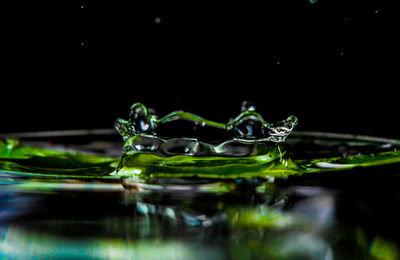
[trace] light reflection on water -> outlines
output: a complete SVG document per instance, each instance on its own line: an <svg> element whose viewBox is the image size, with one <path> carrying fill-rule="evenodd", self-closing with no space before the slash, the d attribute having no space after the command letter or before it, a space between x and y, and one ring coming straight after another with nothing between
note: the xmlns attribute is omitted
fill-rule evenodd
<svg viewBox="0 0 400 260"><path fill-rule="evenodd" d="M133 243L124 241L100 239L72 240L50 236L43 237L40 233L25 232L11 227L0 230L0 233L3 239L0 246L1 252L0 256L7 258L40 259L55 259L60 258L67 259L82 259L86 258L95 259L190 259L204 259L208 258L215 259L223 259L222 253L217 249L213 247L191 245L182 241L142 241Z"/></svg>
<svg viewBox="0 0 400 260"><path fill-rule="evenodd" d="M337 214L337 207L341 207L337 193L325 188L296 185L286 187L268 183L240 183L229 193L214 191L195 193L189 198L173 192L166 192L159 189L135 190L128 190L117 188L118 184L82 183L79 190L77 183L61 183L43 189L34 189L28 185L2 185L0 216L0 248L1 256L7 258L40 258L150 259L342 259L336 256L357 259L396 259L379 257L384 255L398 256L398 248L396 242L381 236L370 236L368 227L355 224L342 223ZM99 185L99 190L94 189L91 185ZM104 189L108 185L115 188Z"/></svg>
<svg viewBox="0 0 400 260"><path fill-rule="evenodd" d="M72 259L288 259L399 259L399 252L396 228L400 214L396 211L400 204L398 164L347 171L323 173L284 179L267 180L259 179L248 180L166 179L154 179L126 178L121 180L111 179L79 179L34 177L0 173L0 257L7 259Z"/></svg>

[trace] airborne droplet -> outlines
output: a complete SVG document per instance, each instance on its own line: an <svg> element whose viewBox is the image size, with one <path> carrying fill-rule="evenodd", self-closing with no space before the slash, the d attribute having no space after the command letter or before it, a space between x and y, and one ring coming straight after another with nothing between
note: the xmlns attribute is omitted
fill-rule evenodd
<svg viewBox="0 0 400 260"><path fill-rule="evenodd" d="M160 24L161 22L161 18L160 17L156 17L155 16L154 21L156 24Z"/></svg>

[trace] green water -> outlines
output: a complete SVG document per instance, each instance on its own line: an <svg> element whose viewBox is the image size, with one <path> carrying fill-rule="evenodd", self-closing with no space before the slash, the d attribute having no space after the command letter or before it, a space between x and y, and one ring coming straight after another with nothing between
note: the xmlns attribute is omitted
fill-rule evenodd
<svg viewBox="0 0 400 260"><path fill-rule="evenodd" d="M131 177L154 178L176 178L191 177L224 179L251 178L285 178L291 176L312 173L353 169L357 167L368 167L396 163L400 162L400 153L395 145L390 149L372 151L349 155L343 153L340 157L315 155L306 159L299 159L296 144L287 151L285 141L298 123L296 116L290 116L285 120L272 123L266 121L256 110L254 106L244 105L240 114L226 123L215 122L185 111L174 111L160 118L143 104L135 103L131 108L128 120L118 119L114 126L123 139L123 149L121 158L108 157L73 151L40 148L25 145L14 139L0 140L0 171L10 173L75 178L112 178ZM179 133L180 128L185 129L185 133ZM212 139L213 135L218 136L218 140ZM207 129L206 135L202 134Z"/></svg>
<svg viewBox="0 0 400 260"><path fill-rule="evenodd" d="M287 158L277 149L261 155L246 157L199 157L180 155L165 157L147 153L132 153L124 155L121 163L119 158L108 157L82 153L70 152L26 146L13 139L0 141L0 171L10 173L54 177L77 178L106 178L135 177L153 178L170 177L196 177L229 179L242 178L256 178L287 177L293 175L298 175L352 169L356 167L368 167L396 163L400 163L400 152L396 150L378 153L357 155L342 157L320 158L305 160L294 160ZM123 167L116 173L118 164Z"/></svg>
<svg viewBox="0 0 400 260"><path fill-rule="evenodd" d="M45 176L51 177L86 178L106 178L111 176L110 174L114 171L119 159L80 153L34 147L21 144L18 140L12 139L0 140L0 168L1 172L17 174Z"/></svg>
<svg viewBox="0 0 400 260"><path fill-rule="evenodd" d="M399 140L329 134L292 132L298 120L294 117L275 123L266 122L253 106L245 107L239 116L225 123L214 122L184 111L177 111L160 118L141 104L134 104L128 120L117 119L116 127L122 138L122 142L114 131L111 136L71 136L65 141L44 135L30 142L28 138L7 138L0 141L0 258L11 259L72 259L327 259L398 259L400 255L399 242L395 230L400 214L396 210L400 204L398 169L400 163Z"/></svg>
<svg viewBox="0 0 400 260"><path fill-rule="evenodd" d="M224 151L231 155L185 155L185 147L196 147L199 142L178 138L174 144L184 144L182 149L161 150L172 139L164 138L156 152L131 150L132 145L142 144L144 149L147 142L139 142L136 137L147 139L148 135L134 135L123 143L127 149L121 150L121 141L115 133L111 141L98 142L104 137L83 136L84 142L71 138L60 145L62 140L53 137L44 142L30 142L25 140L5 139L0 142L0 258L13 259L201 259L398 259L400 254L396 228L400 214L396 210L400 205L398 169L400 157L397 141L376 138L310 135L295 132L282 143L270 142L255 144L250 140L236 143L240 156L235 156L229 142ZM108 143L117 144L113 149L120 152L112 156L107 155ZM149 142L158 136L150 135ZM211 147L221 147L219 142Z"/></svg>

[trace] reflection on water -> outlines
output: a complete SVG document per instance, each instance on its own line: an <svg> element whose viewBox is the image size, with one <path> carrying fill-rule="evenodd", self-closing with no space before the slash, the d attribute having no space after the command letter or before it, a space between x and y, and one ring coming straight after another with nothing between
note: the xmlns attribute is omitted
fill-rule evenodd
<svg viewBox="0 0 400 260"><path fill-rule="evenodd" d="M399 242L397 233L400 199L399 163L393 163L368 167L358 167L345 171L329 171L285 178L223 179L178 178L174 179L125 177L119 178L71 178L64 176L20 175L3 169L0 174L0 258L11 259L72 259L291 259L400 259ZM365 141L337 142L320 140L310 143L292 137L287 144L289 152L295 144L298 152L290 156L297 160L311 157L310 150L315 155L327 154L327 146L331 157L336 153L352 153L377 149L377 144ZM83 161L76 162L77 167L89 162L88 158ZM386 149L388 145L379 144L380 149Z"/></svg>
<svg viewBox="0 0 400 260"><path fill-rule="evenodd" d="M311 185L295 179L292 183L266 183L262 181L237 181L225 186L220 183L199 183L191 186L190 196L183 183L149 184L141 183L140 188L129 185L83 181L70 182L66 180L52 183L47 180L17 180L2 175L0 202L0 256L7 258L40 258L151 259L360 259L396 259L399 255L397 237L391 227L397 227L398 213L381 205L391 198L386 194L374 194L370 183L355 192L346 188L333 189L318 185ZM397 207L400 194L396 191L397 201L393 202ZM344 176L336 176L338 183ZM169 189L163 189L162 185L168 185ZM376 197L371 202L370 197Z"/></svg>

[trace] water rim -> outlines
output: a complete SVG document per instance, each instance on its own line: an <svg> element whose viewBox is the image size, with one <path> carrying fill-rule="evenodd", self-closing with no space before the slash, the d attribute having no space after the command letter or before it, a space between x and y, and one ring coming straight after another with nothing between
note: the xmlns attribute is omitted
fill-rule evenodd
<svg viewBox="0 0 400 260"><path fill-rule="evenodd" d="M0 133L0 139L11 138L18 138L22 139L27 138L56 137L90 136L100 135L119 136L117 132L114 128L100 128L96 129L85 129L63 130L46 131L28 132L2 133ZM293 131L290 137L311 137L333 139L353 140L362 141L366 141L384 143L395 145L400 145L400 139L395 139L389 138L355 134L337 133L330 132L308 131Z"/></svg>

